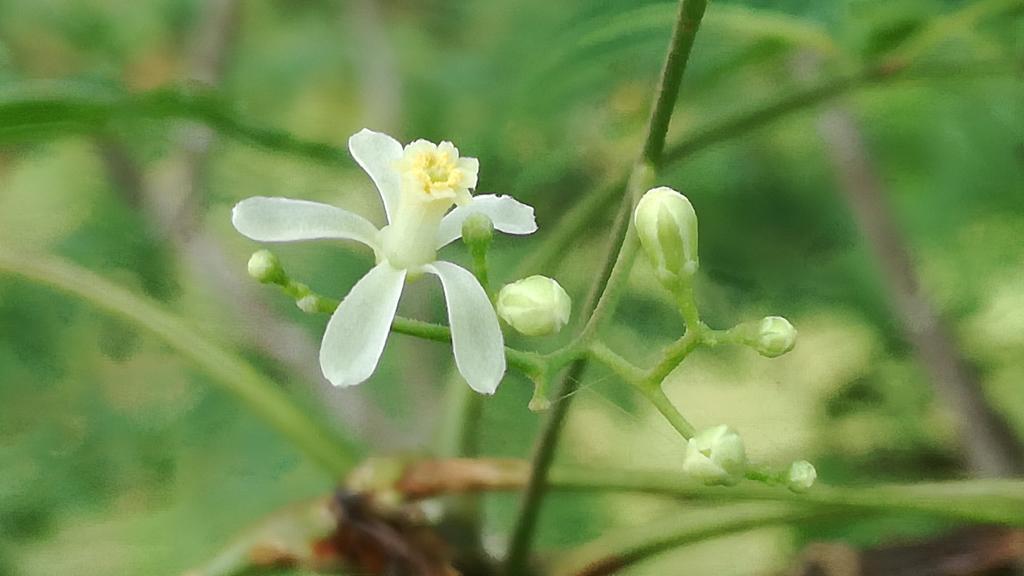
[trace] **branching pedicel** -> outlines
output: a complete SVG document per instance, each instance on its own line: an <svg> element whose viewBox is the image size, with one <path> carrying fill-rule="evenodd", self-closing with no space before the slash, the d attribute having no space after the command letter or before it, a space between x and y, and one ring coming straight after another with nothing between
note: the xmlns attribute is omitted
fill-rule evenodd
<svg viewBox="0 0 1024 576"><path fill-rule="evenodd" d="M485 259L493 228L510 234L529 234L536 230L532 208L506 196L474 195L479 167L476 159L462 157L451 143L434 144L420 139L404 147L386 135L363 129L349 140L351 154L377 184L390 223L379 230L364 218L333 206L300 200L258 197L241 201L233 211L234 227L251 239L268 242L331 238L355 240L374 249L377 263L339 304L290 279L275 256L264 249L255 253L249 263L249 273L262 282L281 285L305 312L332 312L322 343L320 361L324 374L335 386L351 386L367 380L376 368L389 332L396 328L396 310L405 281L426 272L439 276L448 305L449 327L413 321L404 332L425 338L451 340L458 370L474 391L492 395L505 373L506 360L535 381L537 389L530 408L541 409L549 404L544 386L549 376L580 357L588 356L608 366L652 402L688 442L682 471L708 484L734 485L744 477L801 491L809 489L816 475L812 465L801 460L782 472L759 471L749 467L742 438L732 429L722 424L697 432L661 391L663 381L696 347L732 343L747 345L767 357L777 357L793 349L797 332L786 319L773 316L725 330L713 330L701 322L694 295L694 279L699 269L697 216L688 198L668 187L655 187L643 195L632 214L636 234L661 284L671 292L687 327L682 337L662 350L660 361L646 370L631 363L596 338L580 338L561 349L545 355L505 348L498 317L525 336L556 334L568 321L572 300L555 280L537 275L508 284L492 299ZM462 236L473 256L475 274L437 258L437 250Z"/></svg>

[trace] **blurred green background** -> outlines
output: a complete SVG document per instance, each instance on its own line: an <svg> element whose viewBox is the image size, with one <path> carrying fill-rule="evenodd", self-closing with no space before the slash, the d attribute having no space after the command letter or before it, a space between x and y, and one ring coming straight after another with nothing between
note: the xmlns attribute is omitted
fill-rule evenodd
<svg viewBox="0 0 1024 576"><path fill-rule="evenodd" d="M315 350L327 318L305 316L285 296L247 280L244 263L257 246L232 230L231 205L253 194L333 202L381 222L383 215L370 180L343 152L348 136L365 126L410 141L447 139L481 161L480 192L509 193L537 208L540 230L534 237L497 240L492 277L501 284L516 279L514 267L552 234L562 214L628 169L639 147L672 20L673 5L629 0L380 0L0 0L0 245L12 252L57 254L162 303L264 369L311 411L320 411L373 452L428 451L443 417L444 384L452 362L447 347L394 336L372 381L354 390L333 390L319 375ZM948 338L994 417L1019 438L1024 434L1024 22L1020 3L925 0L752 1L711 3L685 80L668 142L821 82L904 56L927 73L865 86L696 152L666 168L659 180L689 195L701 219L701 308L708 323L721 327L771 314L785 315L801 332L796 351L772 362L742 348L699 352L674 374L667 392L698 427L728 422L745 435L753 458L778 465L807 457L830 484L956 478L979 472L963 435L982 426L936 392L934 373L908 336L883 251L872 251L870 224L849 207L868 190L884 201L867 201L894 224L924 302L943 320ZM176 574L214 555L234 534L282 505L329 492L330 481L295 449L162 343L76 299L0 274L0 575ZM686 448L657 414L611 376L595 368L585 376L560 454L566 462L676 468ZM763 574L781 570L808 541L833 538L864 546L941 529L933 520L899 517L762 530L685 549L628 573ZM636 498L558 495L545 510L539 542L543 550L561 549L666 514L665 504ZM680 322L643 262L607 338L631 357L644 361L679 333ZM143 112L116 103L162 89L173 95L215 94L216 107L251 125L338 147L282 151L252 135L210 130L157 106ZM306 244L274 248L294 277L339 298L372 265L372 254L346 244ZM531 385L512 373L486 408L483 443L487 455L526 456L541 417L526 410ZM558 279L581 302L605 246L606 214L573 236L565 254L541 272ZM445 318L439 286L420 281L401 303L405 314L426 319ZM500 548L516 508L513 496L489 499L488 541ZM463 248L452 246L447 257L466 262ZM101 119L87 105L107 103Z"/></svg>

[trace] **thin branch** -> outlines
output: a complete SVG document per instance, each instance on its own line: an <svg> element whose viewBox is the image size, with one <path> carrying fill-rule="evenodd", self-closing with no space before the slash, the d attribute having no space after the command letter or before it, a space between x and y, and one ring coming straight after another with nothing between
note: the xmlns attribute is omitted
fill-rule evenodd
<svg viewBox="0 0 1024 576"><path fill-rule="evenodd" d="M929 81L984 77L1019 73L1021 62L983 62L909 68L895 61L863 68L859 71L827 80L780 97L696 129L676 143L668 146L664 153L664 166L682 162L697 153L731 140L776 121L800 113L837 97L868 88L886 85L894 82ZM620 177L579 201L553 226L547 227L552 231L537 250L523 261L520 272L527 273L550 268L564 255L565 248L582 234L589 224L608 210L627 183L627 178Z"/></svg>
<svg viewBox="0 0 1024 576"><path fill-rule="evenodd" d="M680 471L651 470L558 465L552 467L549 480L551 490L604 493L609 492L652 495L702 502L734 502L753 501L778 502L817 508L824 507L854 511L918 513L972 522L1024 526L1024 480L984 479L859 486L832 486L817 484L809 492L798 494L781 487L747 481L731 487L707 486L689 479ZM529 481L529 463L520 459L456 459L406 461L397 483L379 487L385 490L396 490L406 498L415 500L468 492L499 492L519 490Z"/></svg>
<svg viewBox="0 0 1024 576"><path fill-rule="evenodd" d="M659 555L687 545L723 536L760 528L793 523L831 514L831 510L755 505L737 505L717 508L713 511L703 511L696 514L675 515L640 527L622 530L605 535L570 552L555 563L550 572L551 576L609 576Z"/></svg>
<svg viewBox="0 0 1024 576"><path fill-rule="evenodd" d="M265 150L297 156L326 166L347 167L352 165L345 148L331 144L300 139L286 132L254 124L242 118L215 89L193 85L163 88L138 94L129 94L119 90L97 91L88 86L63 83L59 86L29 87L0 99L0 142L47 139L70 135L90 134L108 131L111 125L119 121L158 120L192 120L213 128L222 135Z"/></svg>
<svg viewBox="0 0 1024 576"><path fill-rule="evenodd" d="M661 161L665 139L689 56L707 4L706 0L680 0L677 16L642 151L623 198L605 261L591 292L581 309L582 316L589 318L581 336L584 341L595 333L602 318L611 312L619 289L623 286L636 246L635 235L631 233L632 208L637 198L653 177L653 168ZM552 407L536 444L531 471L511 538L504 571L509 576L525 574L529 562L530 550L547 482L547 478L574 393L588 364L588 357L584 356L571 364L560 384L559 401Z"/></svg>

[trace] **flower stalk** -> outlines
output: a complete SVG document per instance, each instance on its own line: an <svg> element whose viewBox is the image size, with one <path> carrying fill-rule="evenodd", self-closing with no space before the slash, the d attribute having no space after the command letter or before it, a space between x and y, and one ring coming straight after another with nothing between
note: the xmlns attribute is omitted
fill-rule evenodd
<svg viewBox="0 0 1024 576"><path fill-rule="evenodd" d="M624 285L629 267L635 254L637 242L632 229L632 211L640 193L648 187L663 154L666 136L686 65L707 4L706 0L681 0L643 148L618 214L606 263L581 311L589 319L580 338L585 341L596 333L599 323L614 307L615 298ZM517 576L526 572L540 507L547 487L547 478L573 395L588 364L587 356L573 362L560 383L559 400L551 410L535 449L530 477L525 490L504 566L506 576Z"/></svg>

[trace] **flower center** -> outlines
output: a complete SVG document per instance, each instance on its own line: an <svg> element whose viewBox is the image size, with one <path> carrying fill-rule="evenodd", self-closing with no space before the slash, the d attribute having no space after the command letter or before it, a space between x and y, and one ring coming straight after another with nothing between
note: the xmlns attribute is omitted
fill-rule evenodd
<svg viewBox="0 0 1024 576"><path fill-rule="evenodd" d="M469 189L476 185L476 164L468 159L461 159L456 148L449 141L436 145L424 140L419 140L408 145L398 165L402 178L403 196L411 200L428 201L445 199L462 204L470 199Z"/></svg>
<svg viewBox="0 0 1024 576"><path fill-rule="evenodd" d="M473 158L460 158L458 151L449 141L436 144L423 140L418 140L406 146L402 158L395 164L401 179L398 207L389 225L383 231L383 256L396 268L412 269L435 260L438 228L443 217L453 204L464 205L472 200L470 189L476 187L478 164Z"/></svg>

